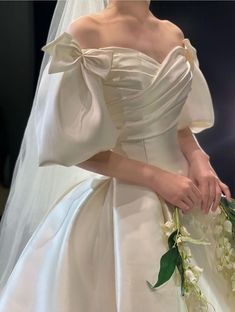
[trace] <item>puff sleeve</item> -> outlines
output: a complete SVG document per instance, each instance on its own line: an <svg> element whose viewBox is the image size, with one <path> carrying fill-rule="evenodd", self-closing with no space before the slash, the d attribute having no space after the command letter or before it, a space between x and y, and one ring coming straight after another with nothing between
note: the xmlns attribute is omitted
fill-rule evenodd
<svg viewBox="0 0 235 312"><path fill-rule="evenodd" d="M191 45L190 40L186 38L185 40L185 44L192 61L193 65L193 75L191 89L185 102L179 117L178 126L178 130L182 129L189 126L193 133L198 133L214 125L214 113L213 104L209 88L205 78L199 67L199 62L197 56L197 50Z"/></svg>
<svg viewBox="0 0 235 312"><path fill-rule="evenodd" d="M36 109L36 134L38 150L39 166L45 166L55 164L66 166L70 166L78 164L86 160L99 152L111 149L115 146L118 135L117 130L106 105L103 92L103 81L109 73L112 62L112 51L102 51L102 53L97 49L81 49L78 43L69 33L65 32L46 45L41 49L52 56L44 70L39 87Z"/></svg>

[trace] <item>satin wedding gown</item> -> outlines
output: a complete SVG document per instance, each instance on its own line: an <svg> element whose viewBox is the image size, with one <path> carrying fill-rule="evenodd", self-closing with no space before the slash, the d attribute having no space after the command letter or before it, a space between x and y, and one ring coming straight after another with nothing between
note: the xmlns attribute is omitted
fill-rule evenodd
<svg viewBox="0 0 235 312"><path fill-rule="evenodd" d="M62 197L41 222L21 254L14 269L1 293L0 302L0 312L154 312L158 311L173 312L200 311L197 307L187 307L180 294L180 290L173 277L167 283L155 291L150 291L145 280L155 283L159 267L160 258L167 249L167 240L162 232L161 225L165 222L165 212L171 208L158 195L146 187L138 186L105 176L98 177L94 175L77 185ZM69 33L64 32L42 49L52 56L47 68L50 74L60 75L59 83L51 88L51 99L46 111L38 113L38 124L37 135L40 166L59 164L65 166L76 165L99 152L110 149L127 157L145 162L175 173L187 175L188 164L179 146L177 139L177 130L189 126L195 134L214 125L214 114L210 91L199 66L196 49L192 46L189 39L185 38L182 46L177 46L172 49L161 63L144 53L131 48L113 46L96 49L81 49L79 44ZM201 289L218 312L233 311L234 302L227 290L223 279L216 273L212 259L207 249L202 246L193 246L192 251L195 262L205 270L200 281ZM202 216L202 222L208 218L198 212L182 217L182 222L190 225L191 220ZM47 81L42 81L40 87L42 91L48 88ZM190 232L196 233L198 229L191 224Z"/></svg>

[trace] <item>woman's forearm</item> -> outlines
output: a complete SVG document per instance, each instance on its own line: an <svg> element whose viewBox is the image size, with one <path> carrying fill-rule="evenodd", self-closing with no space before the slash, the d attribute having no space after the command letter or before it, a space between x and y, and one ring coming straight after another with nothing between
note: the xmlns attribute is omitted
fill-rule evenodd
<svg viewBox="0 0 235 312"><path fill-rule="evenodd" d="M152 188L154 183L156 183L156 177L161 175L163 171L161 168L154 166L148 164L144 162L135 160L111 151L105 151L97 154L85 161L76 165L84 169L101 174L106 176L115 177L127 182L144 186ZM204 152L198 143L195 137L189 128L187 128L178 131L178 138L180 146L182 151L189 163L194 159L205 158L209 160L209 156Z"/></svg>
<svg viewBox="0 0 235 312"><path fill-rule="evenodd" d="M153 181L154 175L158 174L161 170L160 168L152 166L146 163L139 161L131 159L111 151L104 151L106 152L101 152L95 155L89 159L76 165L84 169L101 174L106 176L115 177L127 182L152 188Z"/></svg>
<svg viewBox="0 0 235 312"><path fill-rule="evenodd" d="M190 129L188 127L184 129L178 131L178 139L180 146L181 149L184 155L190 164L194 159L204 158L202 159L208 159L209 161L209 156L200 146L195 136Z"/></svg>
<svg viewBox="0 0 235 312"><path fill-rule="evenodd" d="M128 183L135 184L146 187L155 192L168 202L180 208L185 212L190 210L194 205L198 205L200 201L200 192L192 180L185 176L163 170L159 167L153 166L144 162L139 161L123 156L111 151L106 151L97 154L82 163L76 164L81 168L107 176L116 178Z"/></svg>

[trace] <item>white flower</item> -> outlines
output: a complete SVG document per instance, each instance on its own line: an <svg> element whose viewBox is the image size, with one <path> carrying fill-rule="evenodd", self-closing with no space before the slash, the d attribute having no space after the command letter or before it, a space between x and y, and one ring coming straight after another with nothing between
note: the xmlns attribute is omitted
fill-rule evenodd
<svg viewBox="0 0 235 312"><path fill-rule="evenodd" d="M227 218L224 213L221 212L218 216L217 218L220 223L221 221L222 225L226 219L227 221Z"/></svg>
<svg viewBox="0 0 235 312"><path fill-rule="evenodd" d="M235 257L235 252L234 248L231 248L229 252L229 253L231 257Z"/></svg>
<svg viewBox="0 0 235 312"><path fill-rule="evenodd" d="M191 269L194 273L199 275L200 274L203 272L203 269L196 265L194 265Z"/></svg>
<svg viewBox="0 0 235 312"><path fill-rule="evenodd" d="M232 263L228 263L224 265L226 266L225 267L230 270L231 268L232 270Z"/></svg>
<svg viewBox="0 0 235 312"><path fill-rule="evenodd" d="M224 230L229 233L232 233L232 225L231 221L227 220L225 220L224 223Z"/></svg>
<svg viewBox="0 0 235 312"><path fill-rule="evenodd" d="M225 264L230 264L230 257L228 256L224 256L224 259L223 257Z"/></svg>
<svg viewBox="0 0 235 312"><path fill-rule="evenodd" d="M176 240L177 244L181 244L183 241L183 237L182 236L178 236L177 238L177 242Z"/></svg>
<svg viewBox="0 0 235 312"><path fill-rule="evenodd" d="M175 226L173 221L167 221L164 225L165 228L168 229L174 229Z"/></svg>
<svg viewBox="0 0 235 312"><path fill-rule="evenodd" d="M190 248L188 246L184 246L183 250L185 253L187 257L191 257L192 256Z"/></svg>
<svg viewBox="0 0 235 312"><path fill-rule="evenodd" d="M190 234L184 226L181 226L180 229L181 234L185 236L190 236Z"/></svg>
<svg viewBox="0 0 235 312"><path fill-rule="evenodd" d="M185 272L186 278L191 282L189 283L195 284L197 281L197 279L195 275L191 269L187 269Z"/></svg>
<svg viewBox="0 0 235 312"><path fill-rule="evenodd" d="M217 269L218 271L222 271L223 270L223 266L219 264L217 264Z"/></svg>
<svg viewBox="0 0 235 312"><path fill-rule="evenodd" d="M224 244L224 245L228 252L229 250L230 252L231 246L231 244L227 239Z"/></svg>
<svg viewBox="0 0 235 312"><path fill-rule="evenodd" d="M175 229L176 231L176 229L175 225L173 221L167 221L166 223L162 225L162 229L164 233L165 233L168 238Z"/></svg>
<svg viewBox="0 0 235 312"><path fill-rule="evenodd" d="M222 225L216 225L214 231L215 235L219 236L223 231L223 229Z"/></svg>

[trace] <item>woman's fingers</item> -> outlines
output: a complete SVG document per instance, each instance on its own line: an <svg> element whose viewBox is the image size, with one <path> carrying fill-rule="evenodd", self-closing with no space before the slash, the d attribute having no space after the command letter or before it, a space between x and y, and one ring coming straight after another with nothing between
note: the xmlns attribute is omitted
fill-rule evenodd
<svg viewBox="0 0 235 312"><path fill-rule="evenodd" d="M212 211L216 211L216 209L218 208L220 201L222 192L221 194L221 190L217 181L216 186L216 194L214 202L211 208Z"/></svg>
<svg viewBox="0 0 235 312"><path fill-rule="evenodd" d="M219 180L218 182L220 187L222 191L225 195L228 200L231 200L232 199L231 194L231 193L228 186L226 184Z"/></svg>
<svg viewBox="0 0 235 312"><path fill-rule="evenodd" d="M183 201L180 201L178 205L178 206L184 214L189 212L190 211L190 207L187 205L188 204Z"/></svg>
<svg viewBox="0 0 235 312"><path fill-rule="evenodd" d="M206 209L208 205L209 199L209 185L208 180L205 179L201 181L199 185L199 189L201 193L202 198L202 202L201 209L203 212L206 212Z"/></svg>
<svg viewBox="0 0 235 312"><path fill-rule="evenodd" d="M196 206L196 207L200 206L201 202L201 194L199 190L196 186L196 185L192 183L192 187L189 190L187 194L185 194L184 198L181 200L187 205L188 209L187 212L188 212Z"/></svg>
<svg viewBox="0 0 235 312"><path fill-rule="evenodd" d="M216 194L216 184L214 180L215 179L202 179L199 184L199 187L198 187L201 193L202 202L201 203L201 209L204 213L208 213L213 202L215 198Z"/></svg>
<svg viewBox="0 0 235 312"><path fill-rule="evenodd" d="M216 179L212 178L210 179L205 179L200 182L199 187L198 187L201 193L202 199L202 204L201 208L203 212L208 213L209 213L210 209L213 211L215 211L219 205L219 204L221 197L221 191L223 192L228 200L231 200L231 193L228 186L217 178Z"/></svg>
<svg viewBox="0 0 235 312"><path fill-rule="evenodd" d="M182 200L187 206L189 211L190 210L194 207L194 201L189 197L191 196L185 196Z"/></svg>
<svg viewBox="0 0 235 312"><path fill-rule="evenodd" d="M198 188L193 182L191 189L185 195L180 202L182 211L185 213L189 212L194 206L201 206L201 210L207 214L211 211L215 211L219 205L222 193L223 192L228 200L232 199L230 190L228 186L217 178L213 177L205 179L201 179L200 184L199 182Z"/></svg>
<svg viewBox="0 0 235 312"><path fill-rule="evenodd" d="M216 197L216 184L217 184L214 178L210 178L212 179L209 179L208 184L208 190L209 192L208 197L208 201L205 212L208 213L209 213L211 207Z"/></svg>
<svg viewBox="0 0 235 312"><path fill-rule="evenodd" d="M194 201L194 205L198 207L201 207L202 199L202 195L198 187L194 184L193 183L193 187L192 190L191 195Z"/></svg>

